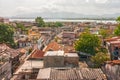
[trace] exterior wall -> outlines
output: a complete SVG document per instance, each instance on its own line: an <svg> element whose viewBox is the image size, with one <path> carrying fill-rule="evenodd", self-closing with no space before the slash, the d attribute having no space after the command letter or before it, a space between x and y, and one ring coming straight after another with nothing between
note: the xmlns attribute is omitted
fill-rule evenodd
<svg viewBox="0 0 120 80"><path fill-rule="evenodd" d="M1 66L0 69L0 80L4 79L5 80L10 80L11 76L12 76L11 71L11 62L7 62Z"/></svg>
<svg viewBox="0 0 120 80"><path fill-rule="evenodd" d="M116 51L115 48L120 45L120 44L112 45L110 43L106 43L106 48L107 48L109 53L110 53L111 56L111 60L114 60L114 55L112 54ZM117 52L118 50L118 60L120 57L120 48L118 48Z"/></svg>
<svg viewBox="0 0 120 80"><path fill-rule="evenodd" d="M44 59L44 67L67 67L65 66L69 67L73 67L78 66L79 58L80 57L71 57L57 56L45 56Z"/></svg>
<svg viewBox="0 0 120 80"><path fill-rule="evenodd" d="M105 71L109 80L119 80L120 78L120 65L116 65L106 64L105 67Z"/></svg>
<svg viewBox="0 0 120 80"><path fill-rule="evenodd" d="M67 66L73 67L78 66L79 61L79 57L65 57L64 61L65 59L64 63L66 67Z"/></svg>
<svg viewBox="0 0 120 80"><path fill-rule="evenodd" d="M63 67L64 65L64 56L45 56L44 59L44 67Z"/></svg>
<svg viewBox="0 0 120 80"><path fill-rule="evenodd" d="M29 46L32 44L29 42L18 42L18 46L19 48Z"/></svg>
<svg viewBox="0 0 120 80"><path fill-rule="evenodd" d="M19 55L15 56L17 57L11 58L11 63L12 61L11 65L12 63L12 75L18 67L20 63L19 58L20 53Z"/></svg>

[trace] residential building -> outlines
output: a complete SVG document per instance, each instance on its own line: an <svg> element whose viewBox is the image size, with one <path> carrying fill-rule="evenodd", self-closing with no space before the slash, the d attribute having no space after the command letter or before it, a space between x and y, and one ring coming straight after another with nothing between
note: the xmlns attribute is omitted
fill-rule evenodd
<svg viewBox="0 0 120 80"><path fill-rule="evenodd" d="M12 76L12 71L11 73L12 66L11 68L11 63L8 59L7 61L2 61L1 58L1 54L0 57L0 80L10 80L10 79ZM3 59L5 60L5 58Z"/></svg>
<svg viewBox="0 0 120 80"><path fill-rule="evenodd" d="M104 70L108 78L108 80L119 80L120 78L120 60L112 60L114 61L110 61L106 62L105 69Z"/></svg>
<svg viewBox="0 0 120 80"><path fill-rule="evenodd" d="M108 50L111 56L112 61L113 60L120 59L120 37L118 36L119 37L114 37L107 39L104 40L104 44Z"/></svg>
<svg viewBox="0 0 120 80"><path fill-rule="evenodd" d="M83 68L79 69L78 67L78 69L76 68L72 69L70 68L42 68L44 69L40 69L37 76L36 80L107 80L106 76L105 75L101 70L102 69L97 69L87 68Z"/></svg>
<svg viewBox="0 0 120 80"><path fill-rule="evenodd" d="M5 44L0 44L0 54L4 56L5 57L9 58L8 62L9 60L11 63L11 73L14 74L12 73L16 70L20 63L19 58L20 58L19 54L20 56L20 52L17 50L13 49L9 47Z"/></svg>
<svg viewBox="0 0 120 80"><path fill-rule="evenodd" d="M64 51L47 51L44 56L44 67L77 67L78 66L79 58L77 54L78 53L64 53Z"/></svg>
<svg viewBox="0 0 120 80"><path fill-rule="evenodd" d="M3 23L9 24L9 19L7 18L0 17L0 22Z"/></svg>
<svg viewBox="0 0 120 80"><path fill-rule="evenodd" d="M39 32L39 28L35 26L33 26L28 32L28 38L30 39L31 43L36 44L38 39L42 36L41 35Z"/></svg>

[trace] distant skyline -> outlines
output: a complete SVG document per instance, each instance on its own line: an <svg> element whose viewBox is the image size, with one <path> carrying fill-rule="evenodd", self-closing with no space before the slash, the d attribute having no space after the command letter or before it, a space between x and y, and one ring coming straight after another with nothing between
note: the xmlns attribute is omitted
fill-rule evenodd
<svg viewBox="0 0 120 80"><path fill-rule="evenodd" d="M0 16L6 17L17 16L23 16L23 17L27 15L29 16L27 17L38 16L39 16L45 13L46 13L46 16L50 16L49 13L51 14L54 13L59 13L59 15L55 15L53 16L60 17L66 13L74 13L73 15L71 14L68 15L71 16L69 15L73 16L75 14L91 15L95 15L99 16L107 14L115 14L119 15L120 13L120 0L0 0Z"/></svg>

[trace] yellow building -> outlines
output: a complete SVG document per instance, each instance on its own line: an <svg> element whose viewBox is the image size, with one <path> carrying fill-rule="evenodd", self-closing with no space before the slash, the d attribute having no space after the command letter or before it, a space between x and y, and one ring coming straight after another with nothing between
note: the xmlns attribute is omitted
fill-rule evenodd
<svg viewBox="0 0 120 80"><path fill-rule="evenodd" d="M32 43L37 43L37 41L40 37L41 35L39 31L39 28L35 26L33 26L28 32L28 36L29 38Z"/></svg>

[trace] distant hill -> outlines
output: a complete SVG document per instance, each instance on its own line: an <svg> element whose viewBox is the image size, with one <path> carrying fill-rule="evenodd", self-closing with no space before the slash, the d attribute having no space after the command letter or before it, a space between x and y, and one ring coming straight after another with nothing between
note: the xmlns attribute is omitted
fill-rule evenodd
<svg viewBox="0 0 120 80"><path fill-rule="evenodd" d="M35 13L23 14L14 16L11 18L37 18L35 17L40 16L44 18L56 18L54 19L59 18L97 18L95 19L99 18L97 19L101 18L99 19L104 18L115 18L119 16L120 16L120 13L112 14L105 14L100 16L98 15L87 15L75 13L67 12L44 12L40 13Z"/></svg>

